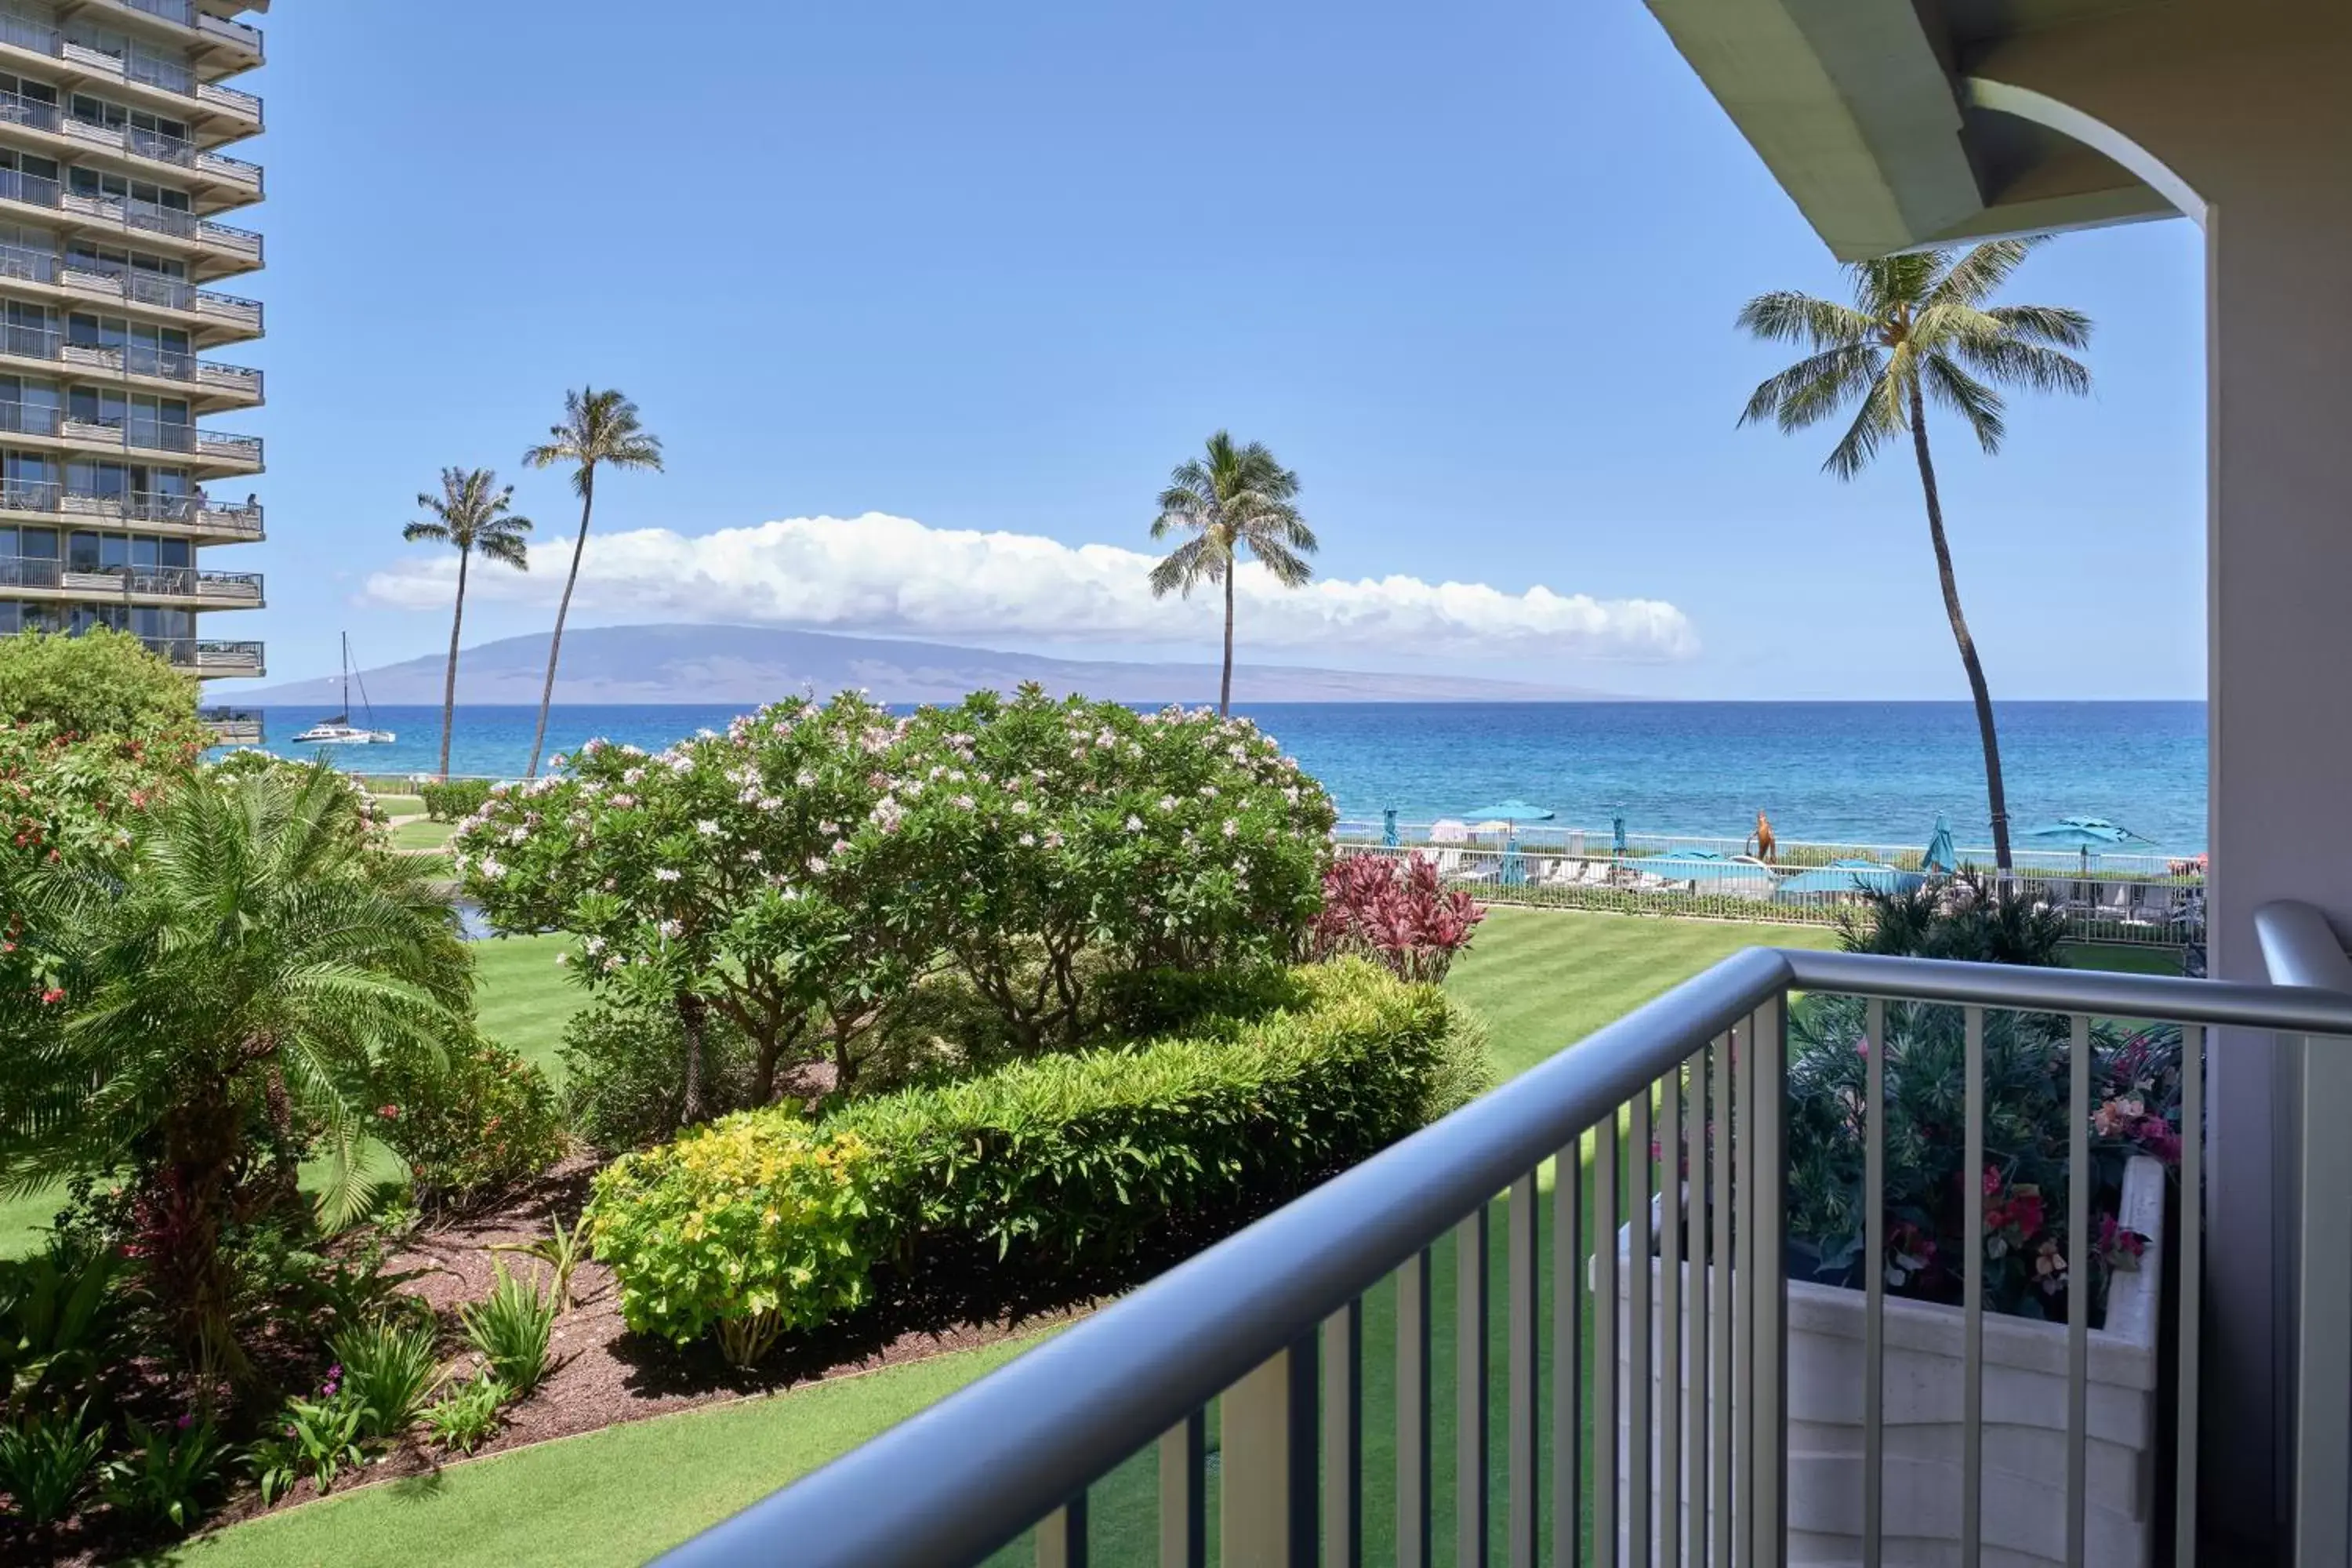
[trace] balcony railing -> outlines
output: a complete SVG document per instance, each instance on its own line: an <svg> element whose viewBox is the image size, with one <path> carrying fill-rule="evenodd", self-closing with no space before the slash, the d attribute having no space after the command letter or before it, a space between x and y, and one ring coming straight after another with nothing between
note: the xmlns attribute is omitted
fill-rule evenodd
<svg viewBox="0 0 2352 1568"><path fill-rule="evenodd" d="M252 26L200 10L189 0L120 0L127 7L167 22L199 32L210 37L220 39L259 55L262 48L262 34Z"/></svg>
<svg viewBox="0 0 2352 1568"><path fill-rule="evenodd" d="M68 493L57 482L16 480L0 480L0 511L60 515L70 518L172 525L244 539L259 539L264 533L263 508L256 500L231 507L193 494L137 492L105 495Z"/></svg>
<svg viewBox="0 0 2352 1568"><path fill-rule="evenodd" d="M1534 1563L1549 1534L1555 1563L1876 1563L1894 1543L1903 1561L2109 1563L2196 1562L2207 1037L2215 1025L2315 1037L2311 1057L2352 1070L2352 996L2327 991L1759 948L1737 956L1231 1237L909 1421L670 1553L669 1568L974 1563L1032 1531L1039 1564L1085 1563L1090 1522L1159 1546L1160 1563L1201 1563L1213 1521L1204 1432L1213 1405L1221 1424L1215 1525L1223 1563L1295 1567L1362 1560L1369 1520L1393 1521L1399 1561L1430 1563L1435 1498L1452 1500L1458 1563L1487 1563L1491 1531L1515 1564ZM2043 1194L2083 1276L2094 1273L2092 1020L2176 1022L2182 1037L2177 1244L2151 1239L2131 1287L2132 1321L2091 1329L2089 1286L2050 1299L2063 1323L1987 1314L1987 1247L1967 1247L1959 1305L1886 1301L1887 1031L1895 1010L1936 1009L1962 1040L1964 1173L1985 1168L1987 1017L2019 1010L2055 1016L2070 1142L2065 1191ZM1853 1289L1790 1282L1787 1229L1790 1143L1787 1043L1791 994L1861 998L1852 1108L1864 1231ZM2305 1503L2342 1510L2345 1361L2332 1354L2317 1378L2304 1362ZM1452 1455L1434 1443L1433 1328L1442 1311L1455 1322ZM2314 1298L2306 1279L2303 1323L2344 1340L2347 1299ZM2129 1223L2165 1233L2163 1175L2141 1183ZM1963 1236L1988 1235L1983 1184L1963 1176ZM1367 1295L1394 1301L1394 1342L1367 1342ZM2340 1222L2340 1189L2314 1186L2306 1163L2304 1209ZM2166 1275L2179 1283L2177 1346L2156 1330ZM2320 1158L2352 1184L2352 1148L2334 1128ZM2352 1292L2352 1249L2334 1247L2322 1277ZM1432 1290L1438 1248L1455 1256L1450 1301ZM1374 1361L1394 1367L1379 1405L1365 1396ZM1949 1370L1920 1398L1927 1349ZM1900 1445L1890 1442L1892 1392L1906 1399ZM2021 1333L2032 1341L2031 1371L2011 1364ZM1365 1464L1393 1443L1394 1472ZM1987 1406L1989 1362L2004 1380Z"/></svg>
<svg viewBox="0 0 2352 1568"><path fill-rule="evenodd" d="M264 667L264 645L257 641L220 641L179 637L142 637L146 647L176 667L215 675L258 674Z"/></svg>
<svg viewBox="0 0 2352 1568"><path fill-rule="evenodd" d="M198 721L213 731L216 744L233 746L259 746L265 741L265 721L262 710L230 708L201 708L197 713Z"/></svg>
<svg viewBox="0 0 2352 1568"><path fill-rule="evenodd" d="M56 181L0 170L0 196L57 208L78 218L131 231L162 235L258 259L264 249L260 234L197 216L192 211L133 198L60 193Z"/></svg>
<svg viewBox="0 0 2352 1568"><path fill-rule="evenodd" d="M261 372L249 368L205 362L188 352L134 342L109 344L79 342L57 329L0 322L0 355L57 362L84 372L93 371L118 377L137 376L176 381L259 398L263 386Z"/></svg>
<svg viewBox="0 0 2352 1568"><path fill-rule="evenodd" d="M264 598L264 579L260 574L206 571L191 567L110 565L39 557L0 557L0 587L78 593L93 596L167 597L257 604Z"/></svg>
<svg viewBox="0 0 2352 1568"><path fill-rule="evenodd" d="M257 301L199 289L186 281L130 268L81 261L64 262L53 252L23 246L0 245L0 279L54 285L83 295L162 310L191 311L259 332L263 310Z"/></svg>
<svg viewBox="0 0 2352 1568"><path fill-rule="evenodd" d="M13 14L0 13L0 44L58 58L75 69L168 92L260 124L263 115L262 100L252 93L214 83L200 81L185 63L138 49L120 55L66 39L57 29ZM252 47L259 52L258 33Z"/></svg>
<svg viewBox="0 0 2352 1568"><path fill-rule="evenodd" d="M53 405L0 401L0 432L52 437L130 449L168 452L239 465L259 465L264 458L261 438L220 432L193 425L135 413L125 416L79 416Z"/></svg>

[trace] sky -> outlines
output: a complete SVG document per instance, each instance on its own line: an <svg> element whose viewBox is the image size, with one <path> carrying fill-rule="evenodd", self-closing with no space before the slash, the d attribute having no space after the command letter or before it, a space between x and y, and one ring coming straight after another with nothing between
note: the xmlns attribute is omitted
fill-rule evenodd
<svg viewBox="0 0 2352 1568"><path fill-rule="evenodd" d="M894 0L831 6L724 0L675 13L616 0L297 1L264 16L272 64L240 83L266 96L269 133L235 151L267 163L270 201L233 219L268 233L268 270L226 286L267 300L268 338L215 356L268 371L269 406L215 424L268 437L268 542L207 553L207 565L267 571L270 608L205 627L268 640L273 681L332 672L342 631L368 667L446 647L450 560L399 536L444 465L496 467L541 541L527 579L476 571L466 642L545 629L579 516L564 475L520 464L579 384L622 387L666 444L667 472L602 479L575 625L691 619L784 624L1095 657L1215 657L1213 606L1153 604L1139 585L1158 488L1216 428L1265 443L1301 477L1300 508L1321 538L1318 588L1288 597L1245 575L1239 637L1244 660L1473 673L1644 696L1727 699L1965 698L1932 567L1915 468L1898 459L1846 484L1819 469L1835 434L1734 428L1748 392L1790 356L1733 330L1743 300L1774 287L1843 292L1835 264L1637 0L1467 0L1441 9L1388 0L1034 0L1015 7ZM2096 320L2090 400L2021 398L1997 459L1930 420L1962 590L1997 697L2195 698L2204 691L2201 243L2177 220L2060 237L2020 270L2010 298L2082 308Z"/></svg>

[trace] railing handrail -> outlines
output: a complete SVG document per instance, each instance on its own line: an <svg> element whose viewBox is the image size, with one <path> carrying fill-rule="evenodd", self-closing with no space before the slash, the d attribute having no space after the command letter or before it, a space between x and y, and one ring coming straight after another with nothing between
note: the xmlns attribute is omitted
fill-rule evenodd
<svg viewBox="0 0 2352 1568"><path fill-rule="evenodd" d="M1760 948L1736 954L1486 1096L1328 1182L885 1434L682 1545L661 1560L667 1568L729 1568L777 1560L780 1542L810 1568L889 1563L973 1563L1014 1538L1323 1321L1770 998L1791 988L2352 1037L2352 995L2302 988Z"/></svg>
<svg viewBox="0 0 2352 1568"><path fill-rule="evenodd" d="M1561 853L1564 842L1580 837L1585 858L1604 858L1612 853L1612 830L1561 822L1518 824L1511 832L1519 847L1528 852ZM1891 843L1864 840L1798 839L1783 837L1777 839L1780 869L1797 870L1818 868L1788 858L1795 851L1861 852L1886 860L1916 859L1925 852L1922 842ZM1737 853L1754 840L1714 835L1628 830L1628 857L1645 858L1680 849L1707 848ZM1436 844L1426 837L1440 820L1461 823L1475 834L1478 826L1465 816L1452 818L1398 820L1399 847L1456 847L1482 850L1500 847L1500 837L1489 832L1461 843ZM2175 865L2193 860L2193 855L2153 850L2093 849L2089 852L2092 870ZM2078 867L2081 849L2012 846L2016 869L2060 872ZM1343 843L1376 842L1389 826L1381 819L1343 815L1335 825L1335 836ZM1990 868L1995 854L1990 846L1958 845L1953 852L1963 862Z"/></svg>

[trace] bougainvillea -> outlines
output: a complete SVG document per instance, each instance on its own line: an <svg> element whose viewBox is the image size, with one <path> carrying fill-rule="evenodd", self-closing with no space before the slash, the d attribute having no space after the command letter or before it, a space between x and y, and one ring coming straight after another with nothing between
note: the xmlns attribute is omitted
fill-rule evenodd
<svg viewBox="0 0 2352 1568"><path fill-rule="evenodd" d="M2063 1320L2080 1273L2068 1229L2072 1028L2063 1018L1995 1011L1984 1015L1986 1165L1971 1172L1966 1165L1966 1079L1962 1012L1950 1006L1889 1005L1885 1032L1887 1254L1876 1262L1890 1291L1947 1303L1959 1300L1969 1245L1964 1233L1969 1183L1982 1193L1985 1301L1989 1310ZM1863 1187L1868 1048L1860 1001L1850 997L1811 997L1792 1012L1789 1099L1790 1223L1798 1276L1853 1283L1862 1279L1867 1209ZM2137 1268L2147 1239L2119 1223L2125 1164L2138 1154L2174 1167L2180 1153L2180 1037L2176 1027L2131 1032L2099 1025L2092 1032L2092 1296L2101 1303L2112 1271Z"/></svg>
<svg viewBox="0 0 2352 1568"><path fill-rule="evenodd" d="M1468 946L1486 912L1465 890L1443 889L1433 861L1417 855L1400 858L1360 854L1338 860L1324 873L1323 907L1312 928L1314 948L1318 958L1354 952L1371 957L1408 982L1443 982L1457 954Z"/></svg>

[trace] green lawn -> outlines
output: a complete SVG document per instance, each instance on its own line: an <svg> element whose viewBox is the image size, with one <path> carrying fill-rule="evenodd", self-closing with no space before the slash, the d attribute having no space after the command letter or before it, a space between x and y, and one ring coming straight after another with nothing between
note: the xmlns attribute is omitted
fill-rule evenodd
<svg viewBox="0 0 2352 1568"><path fill-rule="evenodd" d="M391 830L391 841L394 847L404 849L438 848L446 843L454 831L455 824L420 819L401 824Z"/></svg>
<svg viewBox="0 0 2352 1568"><path fill-rule="evenodd" d="M378 805L390 816L421 816L426 809L421 795L396 794L377 794L374 797Z"/></svg>
<svg viewBox="0 0 2352 1568"><path fill-rule="evenodd" d="M1018 1342L740 1405L663 1418L450 1468L432 1489L404 1483L355 1492L220 1533L176 1555L194 1568L406 1565L429 1557L455 1563L635 1564L998 1365L1022 1346ZM1729 954L1751 944L1830 946L1835 933L1820 928L1691 921L1496 908L1448 985L1488 1019L1496 1079L1512 1076ZM488 1032L543 1061L579 996L553 961L560 941L537 937L481 943L482 1012ZM1383 1284L1365 1298L1366 1560L1392 1556L1394 1285ZM1154 1560L1156 1474L1150 1453L1132 1458L1094 1489L1092 1549L1098 1563L1145 1565ZM1454 1251L1450 1240L1433 1254L1434 1505L1439 1561L1451 1561ZM1497 1435L1505 1387L1502 1302L1507 1204L1494 1205L1488 1261L1495 1340L1489 1359ZM2081 950L2073 956L2086 967L2155 968L2137 950ZM1552 1247L1548 1198L1538 1217L1541 1255ZM1003 1568L1032 1560L1021 1542L994 1560ZM1496 1510L1495 1552L1504 1546Z"/></svg>

